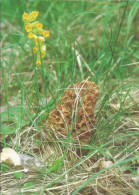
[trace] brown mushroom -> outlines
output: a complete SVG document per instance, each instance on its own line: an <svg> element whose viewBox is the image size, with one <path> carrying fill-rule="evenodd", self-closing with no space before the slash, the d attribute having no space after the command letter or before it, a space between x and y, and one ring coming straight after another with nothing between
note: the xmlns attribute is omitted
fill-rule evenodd
<svg viewBox="0 0 139 195"><path fill-rule="evenodd" d="M94 115L94 111L96 103L99 93L99 88L94 82L86 81L81 81L83 82L79 82L75 85L69 86L67 90L65 90L64 95L60 100L60 104L55 107L50 113L46 123L47 127L52 133L53 137L60 138L58 139L66 138L71 135L71 138L80 140L80 141L88 143L89 142L94 131L95 119Z"/></svg>

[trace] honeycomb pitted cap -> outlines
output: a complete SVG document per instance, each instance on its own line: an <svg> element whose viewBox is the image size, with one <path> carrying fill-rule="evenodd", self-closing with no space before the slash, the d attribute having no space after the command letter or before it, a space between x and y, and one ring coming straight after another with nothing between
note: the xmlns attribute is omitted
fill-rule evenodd
<svg viewBox="0 0 139 195"><path fill-rule="evenodd" d="M59 139L66 139L69 135L73 139L79 140L83 142L88 143L89 142L94 131L95 119L94 115L94 111L97 99L98 99L99 91L99 87L94 83L96 82L85 81L81 81L83 82L79 82L75 85L71 85L65 90L64 95L60 100L60 102L50 113L46 123L47 127L52 133L53 137L55 137Z"/></svg>

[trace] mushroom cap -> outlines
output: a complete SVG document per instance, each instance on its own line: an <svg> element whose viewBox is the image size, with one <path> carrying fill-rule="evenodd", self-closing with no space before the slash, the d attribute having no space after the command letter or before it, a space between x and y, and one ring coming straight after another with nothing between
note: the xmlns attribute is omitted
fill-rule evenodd
<svg viewBox="0 0 139 195"><path fill-rule="evenodd" d="M77 139L83 142L87 143L89 142L94 131L95 119L94 115L96 102L98 98L99 92L99 88L95 83L95 82L86 81L82 81L74 85L70 85L64 93L64 96L60 99L60 103L50 112L46 124L49 130L53 132L53 137L55 137L59 139L66 139L70 135L72 139Z"/></svg>

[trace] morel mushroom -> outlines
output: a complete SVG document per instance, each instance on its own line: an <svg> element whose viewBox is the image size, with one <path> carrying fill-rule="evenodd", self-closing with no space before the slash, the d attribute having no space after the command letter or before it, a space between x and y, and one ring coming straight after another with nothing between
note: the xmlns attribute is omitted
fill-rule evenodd
<svg viewBox="0 0 139 195"><path fill-rule="evenodd" d="M60 104L55 107L50 113L46 123L49 130L50 129L51 131L53 136L60 139L66 139L69 135L73 139L77 139L83 142L88 143L90 140L93 133L95 121L94 114L94 110L99 93L99 87L93 82L85 81L81 81L83 82L79 82L75 85L71 85L65 90L64 95L60 100Z"/></svg>

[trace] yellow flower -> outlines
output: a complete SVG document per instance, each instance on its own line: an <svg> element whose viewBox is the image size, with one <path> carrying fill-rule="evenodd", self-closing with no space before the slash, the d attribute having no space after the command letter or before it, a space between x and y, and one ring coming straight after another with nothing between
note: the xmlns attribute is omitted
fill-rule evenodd
<svg viewBox="0 0 139 195"><path fill-rule="evenodd" d="M44 37L38 36L40 37L35 38L35 42L37 46L39 44L40 46L42 42L45 41Z"/></svg>
<svg viewBox="0 0 139 195"><path fill-rule="evenodd" d="M37 53L38 52L38 48L36 47L34 47L33 50L34 53Z"/></svg>
<svg viewBox="0 0 139 195"><path fill-rule="evenodd" d="M32 11L30 15L34 18L36 19L39 13L38 11Z"/></svg>
<svg viewBox="0 0 139 195"><path fill-rule="evenodd" d="M34 22L32 21L36 20L37 17L39 13L38 11L32 11L29 16L29 22Z"/></svg>
<svg viewBox="0 0 139 195"><path fill-rule="evenodd" d="M28 36L30 39L35 38L35 35L33 33L29 33Z"/></svg>
<svg viewBox="0 0 139 195"><path fill-rule="evenodd" d="M25 12L24 13L22 17L23 21L28 21L29 19L29 14Z"/></svg>
<svg viewBox="0 0 139 195"><path fill-rule="evenodd" d="M29 24L28 23L25 27L26 31L28 32L32 31L32 26Z"/></svg>
<svg viewBox="0 0 139 195"><path fill-rule="evenodd" d="M42 33L44 37L48 37L50 34L50 32L46 30L42 32Z"/></svg>
<svg viewBox="0 0 139 195"><path fill-rule="evenodd" d="M36 63L37 66L40 66L41 65L41 61L39 60L37 60Z"/></svg>
<svg viewBox="0 0 139 195"><path fill-rule="evenodd" d="M38 23L36 24L36 28L41 29L42 29L43 25L44 24Z"/></svg>
<svg viewBox="0 0 139 195"><path fill-rule="evenodd" d="M44 44L45 38L49 36L50 34L51 33L47 30L44 30L43 28L43 24L42 24L38 21L36 21L36 19L38 16L39 12L37 11L33 11L29 14L25 12L24 13L22 17L23 21L25 25L25 30L26 30L28 34L28 38L30 39L34 39L35 45L33 48L33 53L35 53L37 57L36 61L36 65L39 66L41 65L41 59L45 57L46 55L46 45Z"/></svg>

